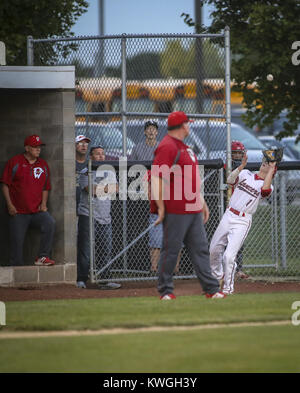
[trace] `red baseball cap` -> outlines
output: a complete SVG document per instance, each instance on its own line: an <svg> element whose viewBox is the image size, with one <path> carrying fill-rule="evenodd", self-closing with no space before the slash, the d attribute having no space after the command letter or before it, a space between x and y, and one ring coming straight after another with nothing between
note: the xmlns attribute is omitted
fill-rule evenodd
<svg viewBox="0 0 300 393"><path fill-rule="evenodd" d="M31 146L33 147L38 146L45 145L41 140L39 136L37 135L32 135L27 137L26 137L24 141L24 146Z"/></svg>
<svg viewBox="0 0 300 393"><path fill-rule="evenodd" d="M172 112L168 117L168 129L178 126L182 125L184 123L189 122L193 122L193 120L189 120L189 119L185 113L181 111L174 111L176 112Z"/></svg>

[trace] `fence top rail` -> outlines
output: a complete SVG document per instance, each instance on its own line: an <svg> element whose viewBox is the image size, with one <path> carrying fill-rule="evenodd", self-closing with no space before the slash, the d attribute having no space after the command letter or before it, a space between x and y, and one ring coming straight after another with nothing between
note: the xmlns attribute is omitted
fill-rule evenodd
<svg viewBox="0 0 300 393"><path fill-rule="evenodd" d="M284 170L282 171L289 170L299 170L300 168L300 160L296 161L284 161L280 162L278 166L278 170ZM259 170L260 166L261 166L261 162L252 162L247 164L245 168L245 169L254 170Z"/></svg>
<svg viewBox="0 0 300 393"><path fill-rule="evenodd" d="M118 169L120 165L125 165L129 168L134 165L142 165L149 169L150 169L153 161L135 161L129 160L125 157L121 158L120 157L120 161L113 160L99 161L100 162L94 161L92 163L92 169L95 170L100 166L105 165L109 165ZM207 169L220 169L224 167L224 163L222 159L218 158L219 159L202 160L198 160L198 164L203 166ZM298 161L289 161L281 162L278 167L278 170L300 170L300 160ZM247 164L245 168L251 170L258 171L261 165L261 162L252 162Z"/></svg>
<svg viewBox="0 0 300 393"><path fill-rule="evenodd" d="M130 117L154 117L167 118L170 114L171 113L151 112L129 112L123 111L125 112L76 112L75 115L77 117L86 117L103 116L101 117L110 116L120 116L124 115ZM191 114L187 113L188 118L203 119L226 119L226 115L210 114ZM224 122L224 126L225 128L225 124Z"/></svg>
<svg viewBox="0 0 300 393"><path fill-rule="evenodd" d="M49 42L72 41L77 41L94 40L113 39L136 38L220 38L225 37L225 33L213 34L205 34L207 33L200 34L176 33L170 34L172 33L156 34L128 34L124 33L120 35L106 35L84 36L57 37L53 38L44 38L36 39L28 35L29 40L34 43Z"/></svg>
<svg viewBox="0 0 300 393"><path fill-rule="evenodd" d="M98 166L109 165L117 169L125 170L124 169L125 167L130 168L134 166L140 165L146 167L147 169L151 169L152 163L152 161L137 161L127 160L125 156L124 158L120 159L120 161L113 160L99 161L92 161L92 170L97 170ZM220 169L224 167L224 162L220 159L213 159L209 160L199 160L197 164L202 165L207 169Z"/></svg>

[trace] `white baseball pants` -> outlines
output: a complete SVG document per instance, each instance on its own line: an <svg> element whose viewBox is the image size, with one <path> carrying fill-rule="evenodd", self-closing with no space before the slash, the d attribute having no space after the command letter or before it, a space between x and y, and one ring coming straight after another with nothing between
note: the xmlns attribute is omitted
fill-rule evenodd
<svg viewBox="0 0 300 393"><path fill-rule="evenodd" d="M213 276L219 280L224 279L223 289L223 293L230 294L234 292L234 278L236 267L235 259L239 250L242 246L247 236L251 226L252 220L252 215L246 213L245 217L239 216L235 214L227 209L222 218L214 234L210 244L210 263Z"/></svg>

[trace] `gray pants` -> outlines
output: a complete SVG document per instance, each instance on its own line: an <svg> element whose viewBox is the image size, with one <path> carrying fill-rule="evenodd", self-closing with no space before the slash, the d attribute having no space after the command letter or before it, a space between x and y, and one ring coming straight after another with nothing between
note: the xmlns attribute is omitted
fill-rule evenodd
<svg viewBox="0 0 300 393"><path fill-rule="evenodd" d="M89 221L89 216L79 215L78 226L77 249L77 281L81 281L86 282L88 279L90 268L90 244ZM95 233L95 263L98 268L101 268L108 264L111 258L112 240L112 228L111 224L101 224L95 220L94 222L95 228L94 235ZM102 271L101 278L108 278L110 273L110 267Z"/></svg>
<svg viewBox="0 0 300 393"><path fill-rule="evenodd" d="M173 273L176 265L178 254L182 247L182 243L184 243L194 268L197 277L203 289L207 293L212 294L219 291L219 281L212 276L210 265L208 243L206 233L204 226L202 213L197 213L193 214L166 214L163 223L163 246L160 257L159 264L158 292L162 295L173 293L174 286L173 281Z"/></svg>
<svg viewBox="0 0 300 393"><path fill-rule="evenodd" d="M10 248L10 262L12 266L19 266L24 265L23 258L23 246L26 233L29 227L32 226L40 229L41 233L39 252L38 258L45 256L50 257L55 229L55 219L47 212L37 212L39 213L27 214L19 214L9 217Z"/></svg>

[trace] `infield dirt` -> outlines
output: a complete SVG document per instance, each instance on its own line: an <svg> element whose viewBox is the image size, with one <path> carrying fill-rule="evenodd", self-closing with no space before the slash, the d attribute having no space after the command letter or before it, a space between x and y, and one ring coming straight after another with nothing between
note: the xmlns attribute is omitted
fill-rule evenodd
<svg viewBox="0 0 300 393"><path fill-rule="evenodd" d="M87 289L79 289L74 285L67 284L40 286L12 287L0 287L0 300L6 302L11 301L45 300L58 299L73 299L96 298L123 297L131 297L158 296L155 280L150 282L122 282L122 288L115 290L101 290L95 285L90 284ZM235 293L259 293L282 292L300 292L300 282L256 282L249 280L241 280L236 282L235 287ZM174 292L176 296L193 295L201 295L203 292L199 282L196 280L176 280Z"/></svg>

